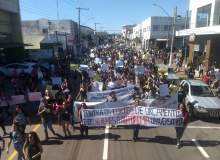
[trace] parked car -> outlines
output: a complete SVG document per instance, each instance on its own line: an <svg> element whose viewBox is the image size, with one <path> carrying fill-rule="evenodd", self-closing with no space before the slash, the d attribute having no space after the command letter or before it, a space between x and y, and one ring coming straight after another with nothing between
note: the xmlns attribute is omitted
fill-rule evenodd
<svg viewBox="0 0 220 160"><path fill-rule="evenodd" d="M195 116L207 118L212 117L220 117L220 100L215 94L209 85L200 80L190 79L186 79L188 80L184 80L180 83L180 87L181 85L186 94L186 103L190 103L189 112L190 110L191 115L195 115Z"/></svg>
<svg viewBox="0 0 220 160"><path fill-rule="evenodd" d="M40 67L42 71L50 71L51 67L50 69L50 64L47 62L41 59L37 59L27 58L28 59L24 59L23 62L26 63L35 63L39 64Z"/></svg>
<svg viewBox="0 0 220 160"><path fill-rule="evenodd" d="M162 65L157 65L157 68L168 68L168 75L167 76L169 85L171 83L172 83L173 80L179 80L179 78L176 74L172 67L171 67L167 65L164 65L160 64Z"/></svg>
<svg viewBox="0 0 220 160"><path fill-rule="evenodd" d="M30 75L32 71L35 66L38 67L38 64L32 63L11 63L13 64L9 64L2 67L0 67L0 73L1 73L6 76L11 77L13 77L13 72L16 67L17 69L17 74L19 75L21 72L23 68L25 73L28 72ZM39 78L42 77L42 73L40 68L38 68L38 76Z"/></svg>
<svg viewBox="0 0 220 160"><path fill-rule="evenodd" d="M171 51L171 47L167 47L162 50L165 52L170 52ZM176 52L177 50L174 46L173 48L173 52Z"/></svg>

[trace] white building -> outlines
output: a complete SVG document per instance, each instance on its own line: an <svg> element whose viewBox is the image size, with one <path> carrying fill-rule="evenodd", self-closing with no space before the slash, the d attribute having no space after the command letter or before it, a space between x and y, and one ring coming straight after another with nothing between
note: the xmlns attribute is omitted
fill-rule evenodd
<svg viewBox="0 0 220 160"><path fill-rule="evenodd" d="M132 29L137 25L125 25L123 26L122 27L122 37L125 38L126 36L127 33L128 35L128 31L132 31ZM128 38L128 37L127 36L127 38Z"/></svg>
<svg viewBox="0 0 220 160"><path fill-rule="evenodd" d="M217 65L215 66L220 67L220 62L217 57L219 56L220 44L219 46L220 40L220 0L190 0L189 9L188 20L189 24L189 28L184 30L180 30L177 34L180 36L185 36L189 37L189 40L190 52L188 60L193 60L194 63L200 63L197 59L201 54L205 54L205 64L206 70L212 65ZM196 68L199 65L197 64Z"/></svg>
<svg viewBox="0 0 220 160"><path fill-rule="evenodd" d="M149 48L147 47L161 49L165 48L167 43L167 38L169 41L168 46L170 47L172 36L173 29L174 17L161 17L153 16L155 17L150 17L133 28L133 32L131 33L130 34L130 39L132 39L134 45L135 43L136 47L143 48ZM184 29L185 25L185 18L177 18L176 25L176 30L179 30ZM181 47L183 42L182 38L178 37L175 37L174 42L174 47L179 48ZM170 22L170 25L168 25L168 22ZM169 38L168 36L169 33Z"/></svg>
<svg viewBox="0 0 220 160"><path fill-rule="evenodd" d="M80 25L80 32L85 33L83 34L87 35L87 40L82 40L82 44L87 47L88 47L89 44L94 44L95 43L94 30L89 27Z"/></svg>

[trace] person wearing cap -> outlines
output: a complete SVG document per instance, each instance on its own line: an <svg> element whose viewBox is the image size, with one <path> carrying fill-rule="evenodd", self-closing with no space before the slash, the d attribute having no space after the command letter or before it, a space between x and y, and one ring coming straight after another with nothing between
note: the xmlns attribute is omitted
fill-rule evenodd
<svg viewBox="0 0 220 160"><path fill-rule="evenodd" d="M53 113L53 107L50 105L48 105L48 102L46 98L42 98L41 100L43 103L44 104L40 106L38 111L38 115L42 116L41 117L42 122L45 134L45 138L46 142L48 140L48 136L47 127L48 125L48 127L55 136L55 133L52 127L52 118L51 113Z"/></svg>
<svg viewBox="0 0 220 160"><path fill-rule="evenodd" d="M139 92L139 88L138 87L134 87L134 91L136 91L134 93L129 95L129 97L132 97L134 101L135 100L140 100L142 96L140 95L143 95Z"/></svg>
<svg viewBox="0 0 220 160"><path fill-rule="evenodd" d="M26 125L27 121L30 125L31 126L32 124L29 118L27 113L21 108L23 107L19 105L17 106L16 107L14 111L14 114L13 123L16 122L20 123L19 124L19 129L20 127L23 131L24 133L26 128Z"/></svg>

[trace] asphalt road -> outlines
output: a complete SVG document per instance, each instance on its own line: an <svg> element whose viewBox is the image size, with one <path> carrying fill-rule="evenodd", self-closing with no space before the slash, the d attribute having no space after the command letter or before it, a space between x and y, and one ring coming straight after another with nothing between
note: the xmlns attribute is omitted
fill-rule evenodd
<svg viewBox="0 0 220 160"><path fill-rule="evenodd" d="M79 124L75 124L76 130L71 132L73 137L66 139L63 138L64 135L61 126L56 125L57 119L53 120L53 127L57 135L54 136L50 131L48 131L50 139L47 142L43 141L45 137L42 125L40 124L40 118L37 113L33 113L31 104L29 102L25 109L28 113L33 125L26 128L26 133L32 130L36 130L37 133L42 141L43 149L42 160L101 160L105 159L112 160L141 160L145 159L152 160L204 160L208 159L213 160L219 160L220 154L220 141L219 134L220 130L219 119L212 119L210 120L206 119L192 118L186 130L185 131L182 139L183 143L180 149L176 149L176 132L174 127L154 128L141 127L139 134L139 138L137 142L132 142L133 134L133 130L132 126L120 126L117 128L108 129L104 128L89 128L89 135L87 139L81 139L80 137ZM13 145L11 145L9 154L6 154L6 151L2 152L2 160L16 160L18 155L14 151ZM6 120L5 124L6 126L6 131L9 132L11 128L12 120ZM78 94L79 86L73 88L73 94L74 98ZM9 139L8 136L4 137L6 141L6 147ZM4 135L1 129L0 130L0 135Z"/></svg>

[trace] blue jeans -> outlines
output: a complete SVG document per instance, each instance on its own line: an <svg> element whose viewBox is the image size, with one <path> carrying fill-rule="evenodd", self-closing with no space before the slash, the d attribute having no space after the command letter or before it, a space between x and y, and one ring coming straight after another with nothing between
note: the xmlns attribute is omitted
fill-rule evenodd
<svg viewBox="0 0 220 160"><path fill-rule="evenodd" d="M14 145L14 149L18 152L18 156L17 160L22 160L22 157L24 160L24 155L22 149L24 145L24 143L15 143Z"/></svg>
<svg viewBox="0 0 220 160"><path fill-rule="evenodd" d="M133 132L133 137L137 137L136 138L138 137L139 129L140 125L134 125Z"/></svg>
<svg viewBox="0 0 220 160"><path fill-rule="evenodd" d="M52 122L51 120L48 121L42 121L43 126L46 138L47 136L48 138L47 125L48 127L53 133Z"/></svg>

